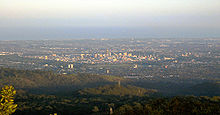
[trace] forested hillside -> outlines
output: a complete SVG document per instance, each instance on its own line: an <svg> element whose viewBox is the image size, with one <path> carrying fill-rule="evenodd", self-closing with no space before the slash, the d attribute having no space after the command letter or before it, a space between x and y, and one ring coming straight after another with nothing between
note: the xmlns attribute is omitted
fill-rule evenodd
<svg viewBox="0 0 220 115"><path fill-rule="evenodd" d="M150 115L148 114L155 115L196 115L194 114L203 115L220 115L220 96L210 97L205 97L207 96L199 97L192 96L170 97L169 98L142 96L143 97L131 96L121 96L107 95L109 96L103 95L75 95L68 97L64 97L49 95L33 95L28 94L24 95L17 95L15 102L18 104L18 108L14 115L37 115L41 114L43 115L47 115L51 113L57 113L60 115L70 115L74 114L81 115L110 115L110 107L114 115Z"/></svg>
<svg viewBox="0 0 220 115"><path fill-rule="evenodd" d="M5 68L0 68L0 87L2 87L5 85L12 85L16 88L18 89L33 90L33 89L40 90L52 90L50 91L57 90L64 90L62 89L71 90L77 90L86 87L93 87L100 86L106 84L112 84L119 81L127 81L124 79L119 77L109 76L99 75L89 74L85 74L81 73L68 75L57 74L49 71L41 71L35 70L37 71L24 70L20 70Z"/></svg>
<svg viewBox="0 0 220 115"><path fill-rule="evenodd" d="M220 100L219 96L220 88L219 82L206 82L193 85L189 87L185 87L181 90L178 91L178 87L171 87L177 91L172 93L179 95L178 92L182 92L181 96L164 97L164 92L170 88L168 87L164 87L165 82L161 84L153 82L144 82L146 81L139 82L135 80L128 79L112 76L107 76L91 74L81 74L83 73L65 75L61 74L56 74L49 71L40 71L20 70L5 68L0 68L0 86L9 85L14 86L17 91L14 102L18 105L17 109L14 114L17 115L40 115L38 114L47 115L57 113L60 115L70 115L74 114L87 115L99 115L101 114L106 115L112 113L116 115L132 115L139 114L143 115L146 114L158 115L171 114L175 115L196 114L220 114ZM171 84L167 84L167 86L176 86ZM188 95L196 95L194 96L186 96ZM162 88L165 91L161 91ZM156 87L155 89L151 87Z"/></svg>
<svg viewBox="0 0 220 115"><path fill-rule="evenodd" d="M183 92L183 93L188 94L190 94L199 96L203 95L201 96L220 96L220 83L218 82L205 82L203 83L194 85L194 86L188 88L184 91Z"/></svg>
<svg viewBox="0 0 220 115"><path fill-rule="evenodd" d="M129 85L125 86L119 85L106 85L106 86L95 88L87 88L79 91L80 94L83 95L93 94L94 95L111 95L124 96L128 95L133 96L145 96L149 94L155 93L158 91L156 90L150 89L146 89L142 88Z"/></svg>
<svg viewBox="0 0 220 115"><path fill-rule="evenodd" d="M205 97L200 97L188 96L186 97L181 97L165 98L161 98L152 100L145 102L134 102L131 104L126 104L119 107L118 107L114 113L116 115L162 115L219 115L220 113L220 97L211 97L213 98Z"/></svg>

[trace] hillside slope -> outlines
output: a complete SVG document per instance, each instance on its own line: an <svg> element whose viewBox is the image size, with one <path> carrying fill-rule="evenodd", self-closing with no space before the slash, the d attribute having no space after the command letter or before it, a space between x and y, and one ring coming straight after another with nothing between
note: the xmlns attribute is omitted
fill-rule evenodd
<svg viewBox="0 0 220 115"><path fill-rule="evenodd" d="M119 77L109 76L98 75L90 74L75 74L67 75L57 74L52 72L46 71L38 71L20 70L4 68L0 68L0 87L2 87L5 85L12 85L17 89L44 88L44 87L49 88L69 87L74 87L72 86L79 87L88 87L86 86L92 87L99 86L105 84L111 84L120 80L121 81L125 81L125 79Z"/></svg>
<svg viewBox="0 0 220 115"><path fill-rule="evenodd" d="M143 96L148 94L155 93L158 91L156 90L150 89L146 89L134 86L128 85L125 86L121 85L106 85L104 86L103 86L95 88L87 88L79 91L80 94L82 95L86 95L90 94L95 95L109 95L124 96L128 95L133 96Z"/></svg>

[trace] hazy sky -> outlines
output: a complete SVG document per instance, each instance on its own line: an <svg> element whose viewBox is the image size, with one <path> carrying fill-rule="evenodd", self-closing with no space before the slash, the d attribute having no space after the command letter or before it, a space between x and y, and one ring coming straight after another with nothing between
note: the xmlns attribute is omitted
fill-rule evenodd
<svg viewBox="0 0 220 115"><path fill-rule="evenodd" d="M114 33L115 29L129 36L126 32L132 32L132 28L134 32L133 36L140 36L145 37L154 36L153 33L156 34L163 33L164 35L172 37L172 35L177 34L183 36L198 35L202 37L212 36L215 37L220 35L220 0L0 0L0 39L4 39L11 38L15 39L16 35L21 38L23 37L31 37L36 34L40 34L46 31L47 33L38 36L41 37L53 37L52 33L54 32L59 35L56 31L62 31L61 35L65 35L65 30L68 29L69 38L78 37L73 35L69 29L84 28L85 31L81 30L81 34L87 34L87 38L90 33L96 33L91 31L91 28L112 28L107 30L110 38ZM119 34L120 33L115 33L115 38ZM25 31L29 30L29 36ZM102 36L100 32L100 37L109 37L107 36ZM108 31L112 29L112 33ZM82 37L84 35L78 35ZM99 37L99 35L95 35L95 36ZM27 34L27 36L23 35Z"/></svg>

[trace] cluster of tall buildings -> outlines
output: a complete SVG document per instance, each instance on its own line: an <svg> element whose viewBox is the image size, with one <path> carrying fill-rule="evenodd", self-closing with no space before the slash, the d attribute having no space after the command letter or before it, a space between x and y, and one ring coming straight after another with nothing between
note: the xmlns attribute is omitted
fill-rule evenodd
<svg viewBox="0 0 220 115"><path fill-rule="evenodd" d="M123 62L133 62L146 60L150 61L161 60L157 57L152 55L144 56L138 56L131 53L133 52L110 52L112 51L107 49L106 52L98 53L90 52L92 53L83 53L75 54L61 55L53 54L46 56L35 56L34 58L42 59L47 60L54 60L64 62L71 62L88 63L94 64L97 63L103 63L108 62L112 63Z"/></svg>

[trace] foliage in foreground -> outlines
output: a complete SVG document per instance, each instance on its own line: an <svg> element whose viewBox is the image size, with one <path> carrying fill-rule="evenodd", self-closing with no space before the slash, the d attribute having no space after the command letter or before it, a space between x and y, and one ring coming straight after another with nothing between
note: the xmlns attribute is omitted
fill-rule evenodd
<svg viewBox="0 0 220 115"><path fill-rule="evenodd" d="M1 93L0 98L1 96L0 103L0 115L9 115L15 112L17 107L17 104L14 104L14 95L16 94L16 90L14 90L14 87L10 86L5 86L4 88L3 86Z"/></svg>

